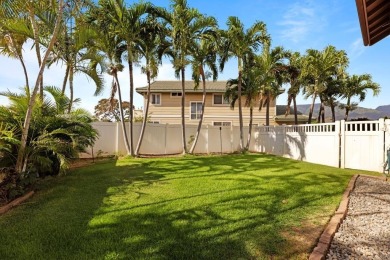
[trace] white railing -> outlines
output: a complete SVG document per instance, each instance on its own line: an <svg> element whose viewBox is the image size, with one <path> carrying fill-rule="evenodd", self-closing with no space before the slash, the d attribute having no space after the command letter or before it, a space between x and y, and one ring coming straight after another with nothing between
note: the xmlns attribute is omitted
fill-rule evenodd
<svg viewBox="0 0 390 260"><path fill-rule="evenodd" d="M294 159L337 167L376 171L381 171L385 156L386 149L390 147L390 120L381 119L377 121L350 122L338 121L334 123L288 126L253 126L249 150L253 152L261 152L273 154ZM148 124L145 133L140 153L146 155L159 155L178 154L182 152L181 125ZM240 150L239 126L223 127L204 125L201 130L195 153L201 154L218 153L230 153ZM93 147L94 153L117 154L126 154L121 127L119 123L107 123L97 122L93 124L101 135ZM197 125L186 125L187 146L190 147L196 132ZM134 126L134 145L136 145L140 131L141 124L137 122ZM248 127L244 127L244 141L246 144L248 133ZM92 149L89 149L89 157L92 153Z"/></svg>

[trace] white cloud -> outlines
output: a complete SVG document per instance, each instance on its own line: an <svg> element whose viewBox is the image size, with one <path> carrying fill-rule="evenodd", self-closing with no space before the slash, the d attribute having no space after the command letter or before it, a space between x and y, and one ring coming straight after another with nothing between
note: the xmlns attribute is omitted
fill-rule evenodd
<svg viewBox="0 0 390 260"><path fill-rule="evenodd" d="M324 12L324 7L317 2L311 1L298 1L289 6L288 9L283 16L281 22L278 24L285 28L281 30L281 37L292 42L297 43L305 41L309 35L315 32L321 31L327 23L327 19L326 12Z"/></svg>
<svg viewBox="0 0 390 260"><path fill-rule="evenodd" d="M357 58L364 53L365 49L362 38L360 37L350 44L349 48L348 55L350 58L352 60Z"/></svg>

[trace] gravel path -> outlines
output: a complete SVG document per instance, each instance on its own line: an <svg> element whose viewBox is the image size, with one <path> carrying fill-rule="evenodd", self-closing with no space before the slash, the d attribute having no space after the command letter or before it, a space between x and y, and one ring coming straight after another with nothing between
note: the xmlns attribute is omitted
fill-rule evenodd
<svg viewBox="0 0 390 260"><path fill-rule="evenodd" d="M361 176L359 176L356 182L356 185L350 196L347 216L340 226L333 239L329 250L326 259L390 259L390 183L382 180Z"/></svg>

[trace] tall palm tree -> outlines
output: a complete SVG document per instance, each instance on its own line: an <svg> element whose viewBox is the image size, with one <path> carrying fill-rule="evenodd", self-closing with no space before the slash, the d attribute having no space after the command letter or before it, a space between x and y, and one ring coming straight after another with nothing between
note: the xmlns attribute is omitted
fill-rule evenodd
<svg viewBox="0 0 390 260"><path fill-rule="evenodd" d="M58 39L53 49L53 52L48 63L48 67L55 63L62 62L66 67L65 74L62 86L62 92L65 93L67 83L69 82L69 94L71 102L68 111L69 113L74 97L74 76L79 73L85 75L92 80L96 87L94 95L97 95L101 93L103 89L103 80L99 71L98 71L101 64L101 56L96 53L94 49L89 46L91 44L94 32L87 27L85 21L85 15L93 6L89 1L71 0L65 5L63 15L63 28L59 34Z"/></svg>
<svg viewBox="0 0 390 260"><path fill-rule="evenodd" d="M16 168L16 172L21 173L23 170L23 165L25 154L25 150L27 142L27 137L30 126L32 112L36 101L36 97L41 81L49 55L56 41L57 37L60 27L62 19L62 11L64 3L64 0L60 0L55 5L53 2L53 14L56 18L53 30L50 37L50 40L43 58L36 80L31 96L23 125L22 129L22 133L19 151L15 168ZM35 38L40 37L35 31Z"/></svg>
<svg viewBox="0 0 390 260"><path fill-rule="evenodd" d="M168 50L169 46L168 42L165 39L166 33L165 24L158 20L158 18L152 15L150 15L144 20L140 36L140 41L137 47L139 53L143 56L145 60L145 64L142 68L142 72L146 74L148 86L147 90L146 99L146 105L143 118L142 125L136 149L135 150L135 156L138 156L142 143L147 122L149 109L151 90L151 80L157 77L158 71L158 67L161 62L162 55Z"/></svg>
<svg viewBox="0 0 390 260"><path fill-rule="evenodd" d="M328 77L339 72L344 71L348 64L348 59L345 51L339 51L333 46L327 46L321 51L316 50L312 49L307 49L306 54L304 68L303 73L307 80L307 83L304 89L305 97L312 96L312 103L310 109L308 122L311 123L316 98L323 92L327 89L327 81Z"/></svg>
<svg viewBox="0 0 390 260"><path fill-rule="evenodd" d="M288 63L285 68L285 72L286 80L290 85L290 86L287 92L288 96L285 116L289 115L290 111L291 103L293 103L294 113L294 124L297 125L298 123L297 109L296 98L300 91L301 87L303 84L303 79L301 76L302 67L303 59L299 52L295 52L288 55Z"/></svg>
<svg viewBox="0 0 390 260"><path fill-rule="evenodd" d="M378 95L380 91L380 87L378 83L373 82L370 74L364 74L360 75L353 75L346 78L342 91L342 97L346 99L346 104L340 104L341 109L342 108L346 110L344 120L348 119L349 112L357 108L358 103L351 101L352 97L357 96L360 102L364 101L368 90L372 90L374 96Z"/></svg>
<svg viewBox="0 0 390 260"><path fill-rule="evenodd" d="M138 62L140 55L137 51L137 46L140 39L140 35L142 28L142 17L148 13L153 13L155 9L152 4L143 2L136 3L129 7L126 6L126 2L123 0L102 0L98 4L106 10L108 19L114 26L114 32L121 38L122 38L125 44L125 48L123 53L127 59L127 62L129 70L130 92L130 108L134 107L134 63ZM130 155L134 157L133 130L133 109L130 109L129 123L130 129Z"/></svg>
<svg viewBox="0 0 390 260"><path fill-rule="evenodd" d="M214 81L218 78L218 68L216 62L217 58L218 46L218 41L217 32L215 31L214 33L210 33L210 37L206 37L194 43L191 48L191 57L192 77L195 83L195 89L199 88L200 79L202 82L202 103L201 116L199 120L196 134L194 140L190 149L189 153L193 153L199 138L200 133L204 117L205 106L206 102L206 74L205 69L208 68L209 70L210 76L212 76Z"/></svg>
<svg viewBox="0 0 390 260"><path fill-rule="evenodd" d="M228 59L233 57L237 58L238 64L238 80L237 89L239 114L240 134L240 150L244 151L243 128L242 105L241 97L242 93L243 60L245 55L256 52L262 44L270 41L266 31L266 25L262 22L257 22L249 28L246 31L242 22L237 18L239 17L229 16L227 23L228 28L226 31L222 31L222 36L223 40L221 54L220 69L223 70L224 66Z"/></svg>
<svg viewBox="0 0 390 260"><path fill-rule="evenodd" d="M337 100L341 95L344 80L343 79L344 75L333 75L329 77L328 77L326 85L327 85L327 87L325 91L320 94L320 99L321 99L324 106L322 106L321 107L319 114L318 122L326 123L325 122L325 120L324 105L330 107L332 116L332 122L335 122L336 119L335 114L335 108L340 104Z"/></svg>
<svg viewBox="0 0 390 260"><path fill-rule="evenodd" d="M215 19L211 17L207 17L203 15L196 9L189 7L186 0L172 0L172 13L167 19L170 25L170 37L172 44L173 65L175 69L177 77L181 79L181 89L182 93L181 102L181 113L182 135L183 154L187 153L185 126L185 68L190 63L189 56L191 53L191 46L204 37L209 33L211 29L217 25Z"/></svg>
<svg viewBox="0 0 390 260"><path fill-rule="evenodd" d="M84 23L89 26L87 28L91 30L92 36L92 44L89 49L94 49L92 53L98 53L102 54L104 58L103 69L108 74L112 76L111 91L109 102L110 102L111 110L115 104L115 95L118 94L119 120L121 122L123 138L126 150L128 155L131 155L130 145L125 123L125 115L123 105L121 85L118 77L118 73L123 71L124 67L122 63L122 56L125 49L126 45L122 38L115 31L115 25L111 23L106 10L105 6L98 6L90 9L84 17Z"/></svg>
<svg viewBox="0 0 390 260"><path fill-rule="evenodd" d="M259 78L257 67L254 62L253 57L245 57L243 61L244 61L244 71L241 84L242 89L241 90L242 96L246 97L244 106L249 107L249 128L247 140L245 150L249 149L251 137L253 122L253 112L254 106L260 95ZM238 99L238 79L231 79L227 81L226 87L226 91L224 97L230 101L230 105L233 110L235 104Z"/></svg>
<svg viewBox="0 0 390 260"><path fill-rule="evenodd" d="M55 46L52 54L48 63L49 66L60 61L66 64L66 71L63 83L62 91L64 94L67 81L69 81L70 101L68 112L70 112L74 98L74 75L81 73L85 75L93 81L95 85L95 91L94 96L98 95L103 91L104 85L103 77L99 71L102 65L102 57L96 51L94 48L90 48L91 41L96 33L89 28L86 28L84 23L80 22L77 26L70 31L65 33L65 37L66 39Z"/></svg>
<svg viewBox="0 0 390 260"><path fill-rule="evenodd" d="M261 100L259 108L260 110L265 104L266 108L266 126L270 125L270 104L273 98L274 99L284 91L281 87L283 83L283 73L286 67L285 62L287 57L289 53L279 46L272 49L270 48L269 44L265 44L263 47L262 53L256 57L256 65L260 71L257 72L259 79L259 86L261 90Z"/></svg>

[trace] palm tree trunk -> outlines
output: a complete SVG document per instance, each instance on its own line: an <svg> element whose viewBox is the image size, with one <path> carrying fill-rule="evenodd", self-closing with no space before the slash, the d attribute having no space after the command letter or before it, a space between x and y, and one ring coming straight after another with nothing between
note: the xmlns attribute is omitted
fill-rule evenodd
<svg viewBox="0 0 390 260"><path fill-rule="evenodd" d="M350 108L350 98L347 99L347 104L345 108L346 111L345 114L344 120L347 121L348 119Z"/></svg>
<svg viewBox="0 0 390 260"><path fill-rule="evenodd" d="M181 106L181 112L182 130L182 140L183 150L183 154L186 154L187 152L186 140L185 125L185 69L183 66L181 70L182 87L182 91Z"/></svg>
<svg viewBox="0 0 390 260"><path fill-rule="evenodd" d="M39 67L41 67L42 61L40 51L40 45L38 36L39 34L39 29L36 23L35 18L35 12L34 8L30 6L29 11L31 25L33 29L35 50L37 57ZM40 99L43 100L43 75L40 80L40 86L39 91L40 95Z"/></svg>
<svg viewBox="0 0 390 260"><path fill-rule="evenodd" d="M321 99L320 105L319 112L317 120L318 123L321 123L321 120L323 116L324 107L323 102Z"/></svg>
<svg viewBox="0 0 390 260"><path fill-rule="evenodd" d="M295 125L298 125L298 121L297 106L296 101L296 97L294 94L293 98L294 112L294 121Z"/></svg>
<svg viewBox="0 0 390 260"><path fill-rule="evenodd" d="M335 108L334 104L331 104L330 109L331 107L332 118L332 122L335 122Z"/></svg>
<svg viewBox="0 0 390 260"><path fill-rule="evenodd" d="M17 160L15 168L17 173L21 173L23 170L23 163L25 159L25 150L27 143L27 139L31 121L32 111L34 107L36 97L40 83L42 79L47 59L53 47L57 37L59 30L62 17L63 0L59 0L57 17L55 25L52 36L44 56L43 62L41 64L37 78L35 84L31 98L30 98L28 107L26 113L25 120L23 125L22 132L21 141L18 153Z"/></svg>
<svg viewBox="0 0 390 260"><path fill-rule="evenodd" d="M26 86L29 90L29 81L28 76L27 69L24 62L23 57L21 55L17 55L19 56L19 59L23 68L25 78L26 84Z"/></svg>
<svg viewBox="0 0 390 260"><path fill-rule="evenodd" d="M70 113L73 105L74 93L73 84L74 68L71 64L69 74L69 83L70 95L69 102L68 113Z"/></svg>
<svg viewBox="0 0 390 260"><path fill-rule="evenodd" d="M117 87L118 97L119 104L120 118L122 127L122 131L126 148L127 154L130 154L130 149L128 137L126 129L124 116L123 112L122 101L121 90L119 81L117 73L115 73L114 76Z"/></svg>
<svg viewBox="0 0 390 260"><path fill-rule="evenodd" d="M151 85L150 72L149 70L146 72L148 85L147 94L147 99L146 106L143 119L142 126L138 142L135 152L135 156L137 156L139 155L139 151L142 144L143 139L147 121L148 115L149 106L150 100L150 94ZM146 66L148 69L148 64Z"/></svg>
<svg viewBox="0 0 390 260"><path fill-rule="evenodd" d="M308 123L311 124L311 122L313 114L314 107L316 96L317 98L317 94L315 93L313 94L312 103L310 107L310 111L309 114Z"/></svg>
<svg viewBox="0 0 390 260"><path fill-rule="evenodd" d="M206 98L206 81L204 71L202 66L199 67L199 68L202 79L203 86L203 90L202 105L201 117L198 124L196 135L189 153L192 154L193 154L195 148L198 141L202 125L204 117L205 104Z"/></svg>
<svg viewBox="0 0 390 260"><path fill-rule="evenodd" d="M134 103L133 96L134 88L133 69L133 64L129 57L128 59L129 70L130 86L130 109L129 122L130 142L130 155L133 156L134 156L134 151L133 132L133 119ZM130 54L128 54L129 56L130 58Z"/></svg>
<svg viewBox="0 0 390 260"><path fill-rule="evenodd" d="M253 118L253 107L251 104L250 108L250 112L249 125L249 130L248 134L247 143L245 149L247 152L249 149L251 137L252 128Z"/></svg>
<svg viewBox="0 0 390 260"><path fill-rule="evenodd" d="M242 66L239 66L238 84L238 97L239 115L239 119L240 137L240 151L243 151L244 147L243 132L243 120L242 109L241 92L242 76L242 72L240 68ZM240 59L239 60L240 62Z"/></svg>
<svg viewBox="0 0 390 260"><path fill-rule="evenodd" d="M63 81L62 89L62 93L63 95L65 94L66 86L68 79L69 75L70 67L71 66L67 65L65 75Z"/></svg>

